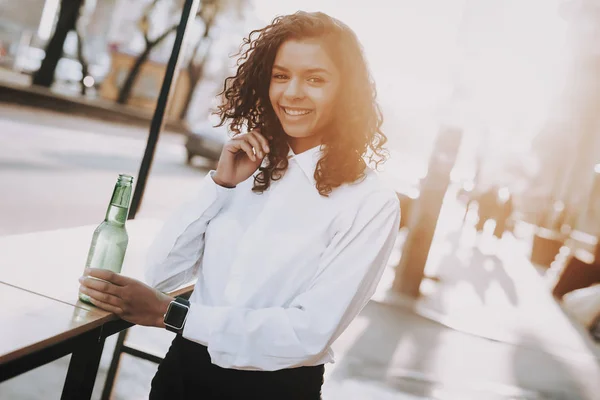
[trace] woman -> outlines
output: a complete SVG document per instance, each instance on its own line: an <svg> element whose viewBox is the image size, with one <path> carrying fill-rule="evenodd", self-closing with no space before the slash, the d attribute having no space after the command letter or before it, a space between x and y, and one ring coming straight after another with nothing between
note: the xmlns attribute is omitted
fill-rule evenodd
<svg viewBox="0 0 600 400"><path fill-rule="evenodd" d="M147 278L152 287L106 270L86 270L86 275L103 279L109 284L83 277L81 290L90 296L94 304L136 324L170 328L178 334L152 382L151 399L319 399L325 363L334 361L330 346L366 304L377 285L390 254L399 223L399 208L396 194L382 185L375 172L366 166L365 155L376 165L384 159L382 121L369 74L356 36L345 24L324 14L300 12L276 18L270 26L251 33L243 46L236 75L226 80L219 112L222 125L228 121L234 136L224 148L217 167L202 180L199 196L186 204L166 223L150 251ZM194 279L198 279L189 302L162 294Z"/></svg>

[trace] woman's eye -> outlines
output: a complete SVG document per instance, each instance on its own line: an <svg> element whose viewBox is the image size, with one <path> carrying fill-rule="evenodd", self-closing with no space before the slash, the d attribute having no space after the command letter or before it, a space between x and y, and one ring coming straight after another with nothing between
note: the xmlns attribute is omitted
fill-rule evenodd
<svg viewBox="0 0 600 400"><path fill-rule="evenodd" d="M325 80L319 77L312 77L308 79L309 82L314 83L321 83L325 82Z"/></svg>
<svg viewBox="0 0 600 400"><path fill-rule="evenodd" d="M286 79L287 77L285 75L281 74L277 74L273 75L273 78L276 79Z"/></svg>

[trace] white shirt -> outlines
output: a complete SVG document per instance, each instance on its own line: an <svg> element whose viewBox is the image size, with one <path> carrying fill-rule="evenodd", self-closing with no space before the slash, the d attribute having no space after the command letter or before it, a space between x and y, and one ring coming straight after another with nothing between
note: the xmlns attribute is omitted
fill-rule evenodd
<svg viewBox="0 0 600 400"><path fill-rule="evenodd" d="M400 218L399 204L394 191L383 186L375 172L369 169L364 180L334 189L329 197L320 196L315 186L314 171L321 152L318 147L297 155L292 154L283 179L272 181L270 189L262 193L252 192L253 176L232 190L215 184L210 173L201 182L199 195L184 205L168 220L149 251L146 278L149 284L163 291L169 291L197 278L183 337L207 346L213 364L226 368L258 370L274 370L334 362L331 344L359 313L373 295L394 245Z"/></svg>

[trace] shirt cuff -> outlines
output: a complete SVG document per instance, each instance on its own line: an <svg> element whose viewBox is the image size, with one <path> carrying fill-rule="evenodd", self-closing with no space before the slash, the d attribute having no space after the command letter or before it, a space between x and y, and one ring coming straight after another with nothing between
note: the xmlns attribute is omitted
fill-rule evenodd
<svg viewBox="0 0 600 400"><path fill-rule="evenodd" d="M182 334L183 337L189 340L208 346L209 340L214 328L217 324L220 317L221 311L218 307L211 307L196 303L192 303L188 312L187 319Z"/></svg>
<svg viewBox="0 0 600 400"><path fill-rule="evenodd" d="M227 188L219 185L214 182L213 178L214 170L211 170L205 177L199 195L203 198L212 199L211 204L207 210L209 215L214 216L222 206L224 204L229 200L234 192L235 188Z"/></svg>
<svg viewBox="0 0 600 400"><path fill-rule="evenodd" d="M227 187L216 184L216 183L214 180L214 175L216 172L215 170L211 170L208 174L211 178L212 181L217 188L219 188L223 189L227 191L231 191L231 190L235 189L236 186L232 187Z"/></svg>

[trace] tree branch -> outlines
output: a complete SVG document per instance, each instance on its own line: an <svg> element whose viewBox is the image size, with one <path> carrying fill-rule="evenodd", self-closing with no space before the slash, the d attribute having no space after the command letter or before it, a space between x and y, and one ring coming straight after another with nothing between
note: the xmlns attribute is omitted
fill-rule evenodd
<svg viewBox="0 0 600 400"><path fill-rule="evenodd" d="M155 46L156 45L166 38L169 34L176 31L178 27L178 24L175 24L164 32L159 36L151 42L149 42L151 46Z"/></svg>

